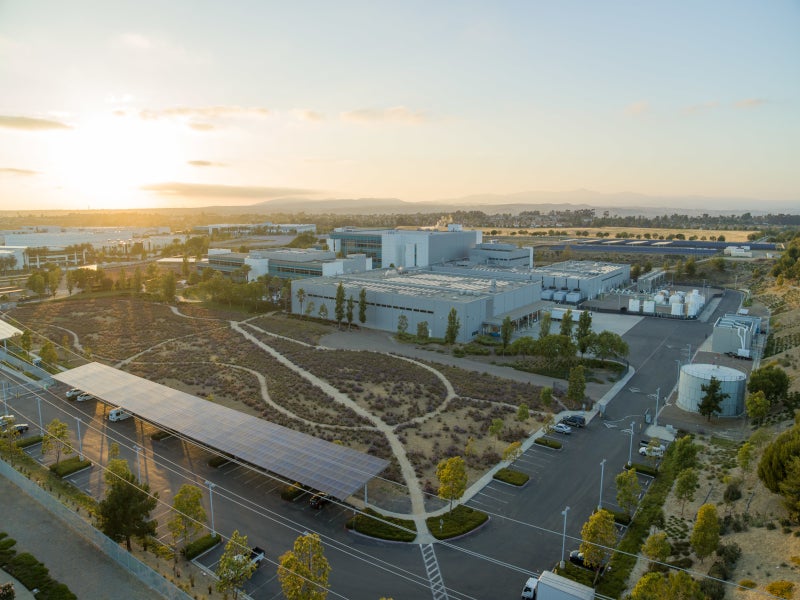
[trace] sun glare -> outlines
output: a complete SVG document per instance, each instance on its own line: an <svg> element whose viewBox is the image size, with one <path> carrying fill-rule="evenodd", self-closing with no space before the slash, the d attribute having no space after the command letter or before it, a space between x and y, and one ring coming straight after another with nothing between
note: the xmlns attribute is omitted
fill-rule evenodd
<svg viewBox="0 0 800 600"><path fill-rule="evenodd" d="M75 200L83 202L94 208L133 208L149 205L148 198L139 188L144 184L172 179L184 161L177 133L169 123L145 121L130 117L105 116L92 119L79 125L68 135L61 136L54 148L55 160L66 190L76 194Z"/></svg>

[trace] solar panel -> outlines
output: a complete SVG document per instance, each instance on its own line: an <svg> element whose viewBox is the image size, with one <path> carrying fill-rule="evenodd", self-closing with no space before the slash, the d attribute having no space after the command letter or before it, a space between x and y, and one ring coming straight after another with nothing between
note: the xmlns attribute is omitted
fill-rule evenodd
<svg viewBox="0 0 800 600"><path fill-rule="evenodd" d="M12 338L15 335L22 334L23 332L17 328L9 324L4 321L0 320L0 340L4 340Z"/></svg>
<svg viewBox="0 0 800 600"><path fill-rule="evenodd" d="M160 427L177 432L202 444L233 456L255 466L344 500L364 486L388 466L388 461L260 419L99 363L94 362L57 374L53 378L72 387L84 390L104 401L119 407Z"/></svg>

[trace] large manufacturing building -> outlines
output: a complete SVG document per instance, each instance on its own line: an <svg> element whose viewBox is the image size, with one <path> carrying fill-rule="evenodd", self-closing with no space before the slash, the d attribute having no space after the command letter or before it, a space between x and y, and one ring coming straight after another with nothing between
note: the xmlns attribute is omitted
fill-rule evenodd
<svg viewBox="0 0 800 600"><path fill-rule="evenodd" d="M447 327L449 311L455 308L460 324L457 342L466 342L483 332L495 321L507 315L519 320L533 318L540 307L541 282L525 279L478 276L457 270L442 272L428 269L400 270L390 269L330 277L323 277L292 282L292 312L301 313L306 311L316 315L324 304L330 319L335 317L337 287L342 284L346 298L351 297L358 303L361 291L365 290L367 305L365 327L396 332L400 315L406 316L409 333L416 333L418 324L425 322L431 337L444 338ZM296 294L301 287L305 293L302 305Z"/></svg>
<svg viewBox="0 0 800 600"><path fill-rule="evenodd" d="M450 225L447 232L424 230L377 229L362 229L351 227L338 228L329 234L328 245L331 250L344 256L352 254L363 254L372 259L373 268L401 267L410 268L467 259L472 248L482 242L482 231L464 231L460 225Z"/></svg>
<svg viewBox="0 0 800 600"><path fill-rule="evenodd" d="M272 250L253 250L248 253L237 253L224 249L209 249L208 260L198 264L199 269L208 268L230 275L243 272L242 267L247 266L247 281L254 281L263 275L268 274L275 277L297 279L336 275L371 270L371 260L364 254L349 255L345 258L337 258L334 252L322 250L280 248Z"/></svg>
<svg viewBox="0 0 800 600"><path fill-rule="evenodd" d="M743 414L744 410L746 377L745 373L729 367L713 364L685 364L681 368L678 390L677 406L687 411L697 412L705 393L702 388L710 383L712 378L720 382L720 392L728 396L722 401L719 416L728 417L734 417Z"/></svg>

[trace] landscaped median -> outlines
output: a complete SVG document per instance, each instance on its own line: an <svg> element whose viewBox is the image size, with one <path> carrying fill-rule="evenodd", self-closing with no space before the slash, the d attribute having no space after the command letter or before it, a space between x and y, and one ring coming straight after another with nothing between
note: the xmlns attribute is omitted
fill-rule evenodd
<svg viewBox="0 0 800 600"><path fill-rule="evenodd" d="M504 483L520 487L525 485L530 479L529 475L520 471L508 468L501 468L494 474L493 478Z"/></svg>
<svg viewBox="0 0 800 600"><path fill-rule="evenodd" d="M91 467L92 463L88 460L82 460L77 455L63 460L59 462L49 466L50 471L58 477L63 478L86 468Z"/></svg>
<svg viewBox="0 0 800 600"><path fill-rule="evenodd" d="M0 531L0 567L14 577L29 590L37 590L36 599L53 600L77 600L77 596L64 584L55 580L50 576L47 568L29 553L17 553L13 547L17 542L13 539L8 537L6 533Z"/></svg>
<svg viewBox="0 0 800 600"><path fill-rule="evenodd" d="M437 516L429 517L426 521L429 530L433 536L440 540L454 538L465 534L483 525L488 519L488 514L463 505L459 505L450 511Z"/></svg>
<svg viewBox="0 0 800 600"><path fill-rule="evenodd" d="M370 508L366 508L362 513L357 514L345 523L347 528L364 535L386 540L404 542L413 542L416 538L416 525L413 520L409 520L386 516L382 515Z"/></svg>
<svg viewBox="0 0 800 600"><path fill-rule="evenodd" d="M548 448L559 450L562 448L562 444L560 441L545 437L539 437L535 439L534 443Z"/></svg>

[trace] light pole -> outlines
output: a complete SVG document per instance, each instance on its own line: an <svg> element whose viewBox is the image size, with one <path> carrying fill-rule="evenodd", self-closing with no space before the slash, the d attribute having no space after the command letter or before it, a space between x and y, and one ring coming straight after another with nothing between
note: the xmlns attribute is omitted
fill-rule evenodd
<svg viewBox="0 0 800 600"><path fill-rule="evenodd" d="M632 464L632 441L634 436L635 430L634 431L635 424L632 420L631 425L630 432L629 455L628 466L630 467Z"/></svg>
<svg viewBox="0 0 800 600"><path fill-rule="evenodd" d="M4 414L9 414L8 412L7 395L7 381L3 380L2 384L3 400L5 409Z"/></svg>
<svg viewBox="0 0 800 600"><path fill-rule="evenodd" d="M43 425L41 406L41 397L37 395L37 402L38 410L39 424L40 430L43 436L45 432Z"/></svg>
<svg viewBox="0 0 800 600"><path fill-rule="evenodd" d="M137 478L139 482L140 484L141 482L141 473L140 452L141 448L137 445L134 445L134 449L136 453L137 465Z"/></svg>
<svg viewBox="0 0 800 600"><path fill-rule="evenodd" d="M658 414L660 395L660 387L658 387L656 393L649 395L651 398L654 397L656 402L654 418L653 423L654 427L658 425Z"/></svg>
<svg viewBox="0 0 800 600"><path fill-rule="evenodd" d="M564 517L563 521L562 542L561 562L560 565L562 569L564 566L565 545L566 535L566 528L567 514L571 507L566 506L565 510L561 513Z"/></svg>
<svg viewBox="0 0 800 600"><path fill-rule="evenodd" d="M600 462L601 469L601 473L600 486L599 495L598 510L602 509L603 484L604 480L604 466L606 462L605 458Z"/></svg>
<svg viewBox="0 0 800 600"><path fill-rule="evenodd" d="M205 482L209 489L210 510L211 526L211 532L212 536L216 535L214 522L213 499L213 490L216 484L207 480Z"/></svg>
<svg viewBox="0 0 800 600"><path fill-rule="evenodd" d="M82 445L81 428L80 430L81 418L75 416L77 428L77 436L79 444L79 461L83 461Z"/></svg>

